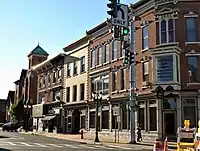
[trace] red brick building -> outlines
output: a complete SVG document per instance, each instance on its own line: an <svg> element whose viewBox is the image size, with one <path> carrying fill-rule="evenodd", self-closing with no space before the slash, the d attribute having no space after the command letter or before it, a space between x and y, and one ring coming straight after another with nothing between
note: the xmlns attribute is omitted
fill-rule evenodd
<svg viewBox="0 0 200 151"><path fill-rule="evenodd" d="M157 0L142 0L131 5L130 19L136 16L140 19L134 21L135 31L134 46L137 64L135 66L135 75L137 99L139 107L136 113L136 125L138 122L141 126L144 139L169 136L176 136L177 127L182 126L185 118L191 120L191 126L197 126L197 122L200 118L199 90L200 86L199 82L200 78L199 73L199 45L200 33L197 28L200 23L198 6L200 2L195 1ZM87 32L90 40L88 66L89 73L88 78L89 83L88 94L90 105L90 109L88 121L91 133L94 127L94 106L91 95L92 91L99 91L103 92L103 98L102 105L99 110L99 126L101 133L108 133L105 129L112 131L114 118L112 112L114 106L119 106L121 119L120 128L123 132L120 132L122 137L129 136L129 114L128 105L129 99L128 95L129 91L129 69L120 69L115 72L110 72L110 67L122 65L123 55L123 51L121 48L121 42L113 40L109 25L105 21ZM157 99L156 92L159 88L164 90L164 100Z"/></svg>

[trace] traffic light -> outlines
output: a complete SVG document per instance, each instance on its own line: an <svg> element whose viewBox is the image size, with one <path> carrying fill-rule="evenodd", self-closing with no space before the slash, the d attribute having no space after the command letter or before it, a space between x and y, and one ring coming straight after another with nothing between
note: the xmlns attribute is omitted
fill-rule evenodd
<svg viewBox="0 0 200 151"><path fill-rule="evenodd" d="M129 41L124 41L123 44L123 49L125 50L124 63L125 64L126 64L130 65L134 63L134 61L135 57L134 52L133 53L130 49L130 45Z"/></svg>
<svg viewBox="0 0 200 151"><path fill-rule="evenodd" d="M120 40L121 34L120 29L121 31L121 27L117 26L113 26L113 31L114 29L113 34L113 38L119 40Z"/></svg>
<svg viewBox="0 0 200 151"><path fill-rule="evenodd" d="M125 27L123 27L123 31L122 32L123 36L125 36L129 34L129 28Z"/></svg>
<svg viewBox="0 0 200 151"><path fill-rule="evenodd" d="M107 12L107 13L115 18L117 17L117 11L119 10L117 10L119 6L118 7L117 0L109 0L110 2L111 3L107 4L108 8L112 9L108 11Z"/></svg>

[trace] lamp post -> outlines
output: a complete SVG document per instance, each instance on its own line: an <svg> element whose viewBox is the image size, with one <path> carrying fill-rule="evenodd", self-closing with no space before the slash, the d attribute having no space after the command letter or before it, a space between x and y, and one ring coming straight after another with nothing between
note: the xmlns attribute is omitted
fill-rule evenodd
<svg viewBox="0 0 200 151"><path fill-rule="evenodd" d="M93 141L98 142L99 142L98 133L98 108L101 104L102 98L102 93L97 92L93 92L92 95L94 102L96 106L95 119L95 140Z"/></svg>
<svg viewBox="0 0 200 151"><path fill-rule="evenodd" d="M25 118L26 116L25 121L25 131L28 132L29 126L30 114L31 114L29 110L32 108L32 100L29 101L24 104L25 112ZM27 110L28 110L28 111L27 112Z"/></svg>

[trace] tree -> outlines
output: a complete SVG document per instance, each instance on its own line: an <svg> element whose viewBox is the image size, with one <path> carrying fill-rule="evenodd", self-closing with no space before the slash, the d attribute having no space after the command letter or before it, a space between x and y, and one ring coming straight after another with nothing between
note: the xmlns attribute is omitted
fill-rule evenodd
<svg viewBox="0 0 200 151"><path fill-rule="evenodd" d="M23 117L24 111L23 97L22 99L19 99L16 103L11 105L10 112L12 121L13 120L17 120L19 123Z"/></svg>

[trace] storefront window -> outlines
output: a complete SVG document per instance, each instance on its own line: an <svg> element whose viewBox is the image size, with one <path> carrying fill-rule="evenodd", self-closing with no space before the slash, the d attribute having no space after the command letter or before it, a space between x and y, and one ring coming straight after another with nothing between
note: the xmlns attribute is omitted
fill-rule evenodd
<svg viewBox="0 0 200 151"><path fill-rule="evenodd" d="M95 128L95 112L93 111L94 112L90 112L90 128Z"/></svg>
<svg viewBox="0 0 200 151"><path fill-rule="evenodd" d="M81 116L81 128L85 128L85 116Z"/></svg>
<svg viewBox="0 0 200 151"><path fill-rule="evenodd" d="M156 107L150 107L149 111L150 109L150 131L156 131L157 129L157 114Z"/></svg>
<svg viewBox="0 0 200 151"><path fill-rule="evenodd" d="M125 105L124 105L122 109L122 129L127 129L127 109Z"/></svg>
<svg viewBox="0 0 200 151"><path fill-rule="evenodd" d="M140 127L143 131L145 128L145 119L144 118L145 112L144 108L139 108L138 113L138 122L140 125Z"/></svg>
<svg viewBox="0 0 200 151"><path fill-rule="evenodd" d="M190 127L196 127L196 110L195 103L195 99L186 99L188 100L184 100L184 105L183 103L184 107L184 116L183 120L190 120Z"/></svg>
<svg viewBox="0 0 200 151"><path fill-rule="evenodd" d="M108 123L109 119L109 111L102 111L102 129L109 129L109 121Z"/></svg>

